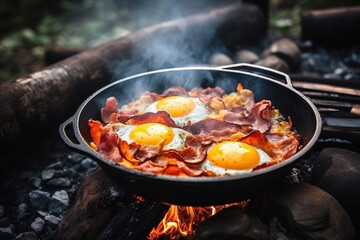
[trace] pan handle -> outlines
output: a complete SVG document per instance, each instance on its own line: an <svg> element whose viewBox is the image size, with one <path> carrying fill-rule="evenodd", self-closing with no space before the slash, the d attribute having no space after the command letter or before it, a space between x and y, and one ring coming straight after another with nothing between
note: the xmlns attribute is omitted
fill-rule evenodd
<svg viewBox="0 0 360 240"><path fill-rule="evenodd" d="M273 79L281 82L291 87L292 87L292 84L289 76L286 74L282 72L269 68L261 66L251 64L243 63L236 63L238 64L234 64L216 67L218 68L226 70L232 70L249 72L253 73Z"/></svg>
<svg viewBox="0 0 360 240"><path fill-rule="evenodd" d="M84 150L78 140L75 134L74 129L74 116L72 116L64 122L59 126L59 132L60 136L65 144L74 149L79 151L83 152Z"/></svg>

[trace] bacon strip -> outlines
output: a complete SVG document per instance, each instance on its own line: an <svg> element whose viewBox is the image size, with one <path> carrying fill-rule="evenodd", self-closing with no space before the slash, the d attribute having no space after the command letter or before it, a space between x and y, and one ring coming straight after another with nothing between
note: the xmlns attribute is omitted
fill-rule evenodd
<svg viewBox="0 0 360 240"><path fill-rule="evenodd" d="M125 124L132 125L137 125L147 123L160 123L166 125L170 127L177 127L177 126L168 113L164 111L159 111L155 113L149 112L145 113L141 115L136 115L131 117L127 120Z"/></svg>
<svg viewBox="0 0 360 240"><path fill-rule="evenodd" d="M116 98L114 97L108 97L104 106L101 110L101 117L103 122L105 123L109 123L110 121L110 117L112 113L114 113L118 112L118 102Z"/></svg>
<svg viewBox="0 0 360 240"><path fill-rule="evenodd" d="M240 140L240 141L259 148L265 151L268 155L272 157L276 160L284 160L292 156L296 153L299 146L299 140L300 140L298 135L290 135L278 133L268 134L264 134L259 131L255 131Z"/></svg>
<svg viewBox="0 0 360 240"><path fill-rule="evenodd" d="M210 87L205 89L201 88L193 88L189 93L190 96L197 96L200 100L202 102L206 105L209 105L211 101L212 98L216 97L220 98L224 95L225 91L219 87L211 88Z"/></svg>
<svg viewBox="0 0 360 240"><path fill-rule="evenodd" d="M91 119L87 121L90 128L90 134L95 145L98 145L100 143L100 139L101 137L102 131L101 129L102 125L99 121L95 121Z"/></svg>
<svg viewBox="0 0 360 240"><path fill-rule="evenodd" d="M117 134L111 127L107 126L106 126L102 128L102 132L99 144L97 146L97 150L101 155L110 160L116 162L120 162L122 158L120 154L119 148L118 145L119 138Z"/></svg>
<svg viewBox="0 0 360 240"><path fill-rule="evenodd" d="M267 100L262 100L254 105L249 112L244 108L236 108L229 112L224 115L224 121L235 124L240 125L251 125L254 130L258 130L263 133L268 131L270 127L270 111L272 106L271 101Z"/></svg>

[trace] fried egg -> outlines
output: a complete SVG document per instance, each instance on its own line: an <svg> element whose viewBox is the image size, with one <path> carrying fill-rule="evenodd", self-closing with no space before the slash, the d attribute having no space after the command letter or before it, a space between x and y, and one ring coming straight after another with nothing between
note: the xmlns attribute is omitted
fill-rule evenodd
<svg viewBox="0 0 360 240"><path fill-rule="evenodd" d="M144 123L146 124L134 125L126 125L122 124L118 125L115 130L120 138L128 143L136 142L138 144L148 146L155 146L164 142L163 150L173 149L177 150L181 150L185 148L185 141L187 136L192 134L182 129L168 127L168 126L158 123Z"/></svg>
<svg viewBox="0 0 360 240"><path fill-rule="evenodd" d="M194 123L204 119L210 114L206 107L198 98L194 98L182 96L171 96L162 99L151 104L145 109L145 112L151 112L166 111L170 116L173 120L177 126L184 127L190 123Z"/></svg>
<svg viewBox="0 0 360 240"><path fill-rule="evenodd" d="M206 159L201 167L204 170L212 171L217 175L238 175L251 172L255 167L263 164L267 162L271 161L271 157L262 150L258 148L252 146L245 143L234 141L226 141L219 143L215 144L208 152Z"/></svg>

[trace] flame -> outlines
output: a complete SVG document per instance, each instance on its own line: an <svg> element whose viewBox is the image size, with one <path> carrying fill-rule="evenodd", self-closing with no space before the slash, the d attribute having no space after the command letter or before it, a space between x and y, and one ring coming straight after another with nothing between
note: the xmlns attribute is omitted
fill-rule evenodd
<svg viewBox="0 0 360 240"><path fill-rule="evenodd" d="M171 205L168 211L162 220L157 227L152 229L147 239L149 240L162 239L177 239L181 237L184 238L191 239L195 233L196 228L201 222L210 217L214 215L219 211L225 208L235 205L240 206L243 210L250 200L245 201L231 204L227 204L218 206L201 207L181 206Z"/></svg>

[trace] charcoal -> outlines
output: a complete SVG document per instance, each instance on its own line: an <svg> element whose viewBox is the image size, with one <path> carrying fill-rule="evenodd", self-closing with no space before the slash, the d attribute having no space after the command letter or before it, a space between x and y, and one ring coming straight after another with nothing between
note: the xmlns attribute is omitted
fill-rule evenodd
<svg viewBox="0 0 360 240"><path fill-rule="evenodd" d="M221 53L216 53L212 55L209 60L208 63L213 66L221 66L233 64L233 62L231 58L225 54Z"/></svg>
<svg viewBox="0 0 360 240"><path fill-rule="evenodd" d="M88 158L87 158L83 160L82 159L81 164L82 168L86 170L91 169L97 166L97 164L92 160Z"/></svg>
<svg viewBox="0 0 360 240"><path fill-rule="evenodd" d="M259 60L259 56L255 53L249 50L239 50L239 51L235 53L234 62L237 63L254 63L258 61Z"/></svg>
<svg viewBox="0 0 360 240"><path fill-rule="evenodd" d="M281 220L285 222L289 229L301 239L354 239L355 235L354 227L349 216L337 201L330 195L321 189L313 185L307 183L291 184L286 184L285 183L277 186L267 193L267 200L265 204L266 206L264 210L266 216L278 216Z"/></svg>
<svg viewBox="0 0 360 240"><path fill-rule="evenodd" d="M213 216L207 219L199 225L196 233L194 238L195 240L208 239L263 239L267 239L267 233L266 226L260 221L258 217L244 213L238 206L234 206L225 209L219 212Z"/></svg>
<svg viewBox="0 0 360 240"><path fill-rule="evenodd" d="M57 161L57 162L51 164L46 167L46 169L52 169L59 170L63 168L62 163L61 161Z"/></svg>
<svg viewBox="0 0 360 240"><path fill-rule="evenodd" d="M29 199L32 206L33 207L38 210L47 210L48 203L49 201L50 193L38 190L34 190L29 193Z"/></svg>
<svg viewBox="0 0 360 240"><path fill-rule="evenodd" d="M34 240L38 239L36 233L34 232L26 232L22 233L15 237L17 238L14 239L19 240Z"/></svg>
<svg viewBox="0 0 360 240"><path fill-rule="evenodd" d="M360 184L359 186L360 178L360 155L357 153L346 149L334 148L324 148L321 152L314 165L312 175L312 183L321 188L330 194L335 198L354 220L360 222L360 217L358 213L360 213Z"/></svg>
<svg viewBox="0 0 360 240"><path fill-rule="evenodd" d="M43 228L44 228L45 222L42 218L39 217L35 219L34 222L31 223L31 227L34 231L38 233L42 232Z"/></svg>

